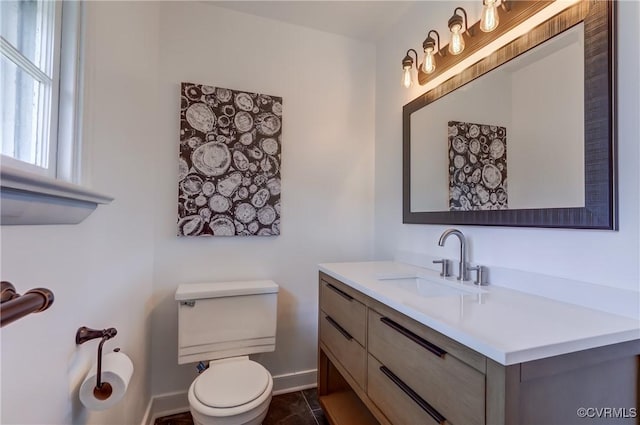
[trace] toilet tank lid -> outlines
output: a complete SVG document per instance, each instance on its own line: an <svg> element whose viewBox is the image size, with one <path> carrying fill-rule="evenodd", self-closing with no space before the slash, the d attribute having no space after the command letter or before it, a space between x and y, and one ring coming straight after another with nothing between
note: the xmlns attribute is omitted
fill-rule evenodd
<svg viewBox="0 0 640 425"><path fill-rule="evenodd" d="M179 284L175 294L175 300L194 300L198 299L250 295L276 293L278 292L279 287L274 281L268 280L256 280L252 281L234 281Z"/></svg>

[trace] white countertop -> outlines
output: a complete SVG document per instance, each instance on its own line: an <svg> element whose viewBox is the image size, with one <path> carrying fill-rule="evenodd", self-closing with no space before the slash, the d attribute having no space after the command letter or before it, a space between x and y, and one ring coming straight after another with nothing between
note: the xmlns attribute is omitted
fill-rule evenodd
<svg viewBox="0 0 640 425"><path fill-rule="evenodd" d="M479 294L436 296L421 296L417 288L410 285L399 285L377 278L386 274L410 275L419 274L434 280L443 279L434 271L396 262L361 262L357 263L328 263L319 265L321 271L341 281L362 293L461 343L503 365L509 365L632 340L640 339L640 320L625 317L497 286L482 287L486 292Z"/></svg>

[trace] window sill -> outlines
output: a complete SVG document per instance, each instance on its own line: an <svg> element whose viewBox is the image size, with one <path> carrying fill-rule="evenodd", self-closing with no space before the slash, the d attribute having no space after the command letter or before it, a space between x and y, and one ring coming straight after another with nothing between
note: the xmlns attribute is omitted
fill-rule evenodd
<svg viewBox="0 0 640 425"><path fill-rule="evenodd" d="M99 204L109 204L113 198L95 192L78 185L37 175L13 168L4 166L0 171L0 208L2 225L34 225L57 224L77 224L81 222L93 212Z"/></svg>

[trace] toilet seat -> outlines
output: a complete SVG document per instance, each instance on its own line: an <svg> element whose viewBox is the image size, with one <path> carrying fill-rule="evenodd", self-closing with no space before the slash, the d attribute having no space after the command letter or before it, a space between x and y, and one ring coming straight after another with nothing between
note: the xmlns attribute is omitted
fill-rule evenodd
<svg viewBox="0 0 640 425"><path fill-rule="evenodd" d="M269 379L269 374L263 366L245 358L216 362L211 362L209 368L198 377L194 384L194 394L200 403L213 408L231 408L247 404L261 396L268 387Z"/></svg>
<svg viewBox="0 0 640 425"><path fill-rule="evenodd" d="M216 417L221 418L242 415L258 415L263 408L265 413L268 408L272 396L273 384L273 379L267 370L260 364L249 360L247 356L243 357L214 361L210 362L209 368L195 379L190 386L188 393L189 404L192 410L192 414L197 414L206 417ZM255 368L252 364L257 365L266 375L267 381L267 385L263 392L252 400L245 399L244 404L226 408L213 407L201 401L196 395L195 388L201 378L211 370L215 370L216 365L232 361L242 368L253 368L255 373ZM201 398L211 402L205 395L201 394ZM221 391L224 391L224 384L219 385Z"/></svg>

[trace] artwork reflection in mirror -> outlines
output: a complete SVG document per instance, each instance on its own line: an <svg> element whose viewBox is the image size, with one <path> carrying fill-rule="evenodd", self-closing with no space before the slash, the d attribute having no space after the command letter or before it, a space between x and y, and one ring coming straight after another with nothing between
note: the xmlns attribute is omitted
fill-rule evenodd
<svg viewBox="0 0 640 425"><path fill-rule="evenodd" d="M449 184L449 209L453 211L465 211L506 209L508 205L507 190L507 171L506 128L499 126L453 121L449 121L448 126Z"/></svg>
<svg viewBox="0 0 640 425"><path fill-rule="evenodd" d="M495 209L566 208L585 206L584 105L584 24L579 24L484 75L412 113L410 135L411 211L461 211ZM509 147L507 160L507 133Z"/></svg>

